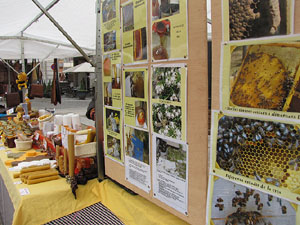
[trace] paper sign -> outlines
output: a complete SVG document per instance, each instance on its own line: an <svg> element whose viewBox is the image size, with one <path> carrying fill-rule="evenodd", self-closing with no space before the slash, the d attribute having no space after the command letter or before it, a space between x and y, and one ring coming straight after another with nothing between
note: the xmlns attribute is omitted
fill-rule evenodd
<svg viewBox="0 0 300 225"><path fill-rule="evenodd" d="M19 189L20 195L23 196L31 194L30 193L28 188L21 188L23 189Z"/></svg>
<svg viewBox="0 0 300 225"><path fill-rule="evenodd" d="M7 116L8 115L12 114L13 112L14 114L14 108L12 108L6 111Z"/></svg>

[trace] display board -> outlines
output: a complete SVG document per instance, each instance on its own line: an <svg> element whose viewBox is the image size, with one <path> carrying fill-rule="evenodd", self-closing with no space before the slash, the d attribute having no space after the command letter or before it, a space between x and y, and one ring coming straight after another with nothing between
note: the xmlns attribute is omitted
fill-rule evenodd
<svg viewBox="0 0 300 225"><path fill-rule="evenodd" d="M212 94L211 131L209 183L207 205L207 224L219 224L251 221L252 224L300 224L299 206L300 202L300 172L298 168L300 156L299 146L300 136L299 130L300 120L298 107L300 40L300 19L296 16L300 11L300 2L291 0L265 1L250 1L226 0L222 1L212 0L212 66Z"/></svg>
<svg viewBox="0 0 300 225"><path fill-rule="evenodd" d="M103 118L98 118L98 122L103 120L105 174L130 189L189 223L194 224L205 224L205 211L206 193L208 181L208 141L207 137L208 125L208 100L207 54L206 1L170 0L100 0L101 17L100 15L101 31L102 65L101 94L96 95L103 101Z"/></svg>

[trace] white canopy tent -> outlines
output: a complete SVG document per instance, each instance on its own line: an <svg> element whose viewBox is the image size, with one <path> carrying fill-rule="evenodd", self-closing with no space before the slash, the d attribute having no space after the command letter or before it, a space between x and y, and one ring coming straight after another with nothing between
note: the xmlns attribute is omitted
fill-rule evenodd
<svg viewBox="0 0 300 225"><path fill-rule="evenodd" d="M65 73L82 73L80 72L87 73L94 73L95 71L95 67L92 67L90 63L85 62L70 68L63 71Z"/></svg>
<svg viewBox="0 0 300 225"><path fill-rule="evenodd" d="M29 59L43 59L64 58L73 57L81 55L78 51L44 14L35 21L38 15L42 13L40 9L36 6L32 0L2 0L0 3L0 58L5 59L22 59L22 48L24 45L24 58ZM50 5L54 5L48 11L51 15L77 44L83 49L86 54L90 55L95 54L96 36L96 21L95 6L96 0L36 0L45 8Z"/></svg>

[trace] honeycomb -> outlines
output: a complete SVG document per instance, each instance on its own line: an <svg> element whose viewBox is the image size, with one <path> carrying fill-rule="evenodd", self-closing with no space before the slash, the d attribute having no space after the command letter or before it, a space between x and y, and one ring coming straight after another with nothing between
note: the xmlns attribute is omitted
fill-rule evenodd
<svg viewBox="0 0 300 225"><path fill-rule="evenodd" d="M244 107L261 108L269 109L282 110L287 96L288 96L290 88L292 82L289 78L288 73L282 63L278 58L265 53L254 53L248 54L245 60L242 68L231 91L230 98L233 104Z"/></svg>
<svg viewBox="0 0 300 225"><path fill-rule="evenodd" d="M293 125L275 122L270 122L244 118L226 116L222 116L219 121L217 144L217 162L221 169L250 178L258 180L280 187L284 187L295 193L299 193L300 183L300 172L298 166L300 159L300 129Z"/></svg>
<svg viewBox="0 0 300 225"><path fill-rule="evenodd" d="M277 34L281 34L286 32L286 28L280 23L282 22L281 11L280 9L285 9L286 7L285 3L278 0L229 0L229 16L230 36L230 40L239 40L247 38L259 37L264 36Z"/></svg>

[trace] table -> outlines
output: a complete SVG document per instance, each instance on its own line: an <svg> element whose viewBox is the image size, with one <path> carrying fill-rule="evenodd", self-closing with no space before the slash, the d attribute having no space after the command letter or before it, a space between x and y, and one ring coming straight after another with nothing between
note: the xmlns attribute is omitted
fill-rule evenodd
<svg viewBox="0 0 300 225"><path fill-rule="evenodd" d="M90 180L86 185L78 185L77 193L77 197L76 201L70 189L70 185L66 183L66 179L62 178L52 181L32 185L20 184L16 184L20 179L14 179L13 174L4 163L8 159L7 157L6 150L0 150L0 172L1 176L0 183L0 188L1 192L0 199L1 200L0 211L4 220L4 224L11 224L16 225L29 224L43 224L50 221L64 216L94 204L100 201L100 196L92 190L97 189L99 183L97 179ZM27 195L21 196L20 191L25 188L28 188L29 194ZM9 149L13 152L18 152L14 149Z"/></svg>

